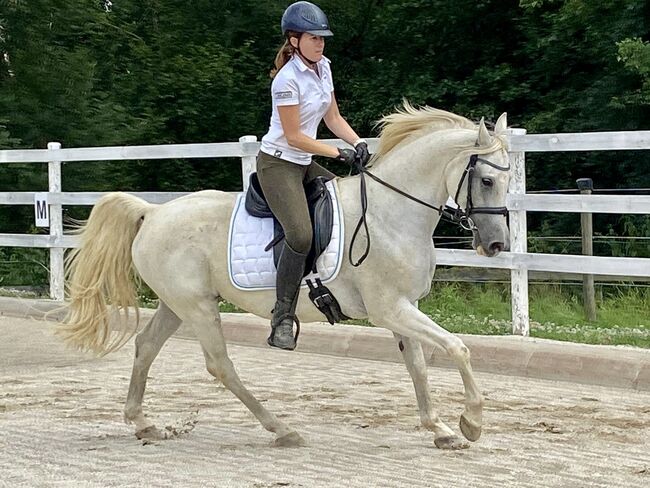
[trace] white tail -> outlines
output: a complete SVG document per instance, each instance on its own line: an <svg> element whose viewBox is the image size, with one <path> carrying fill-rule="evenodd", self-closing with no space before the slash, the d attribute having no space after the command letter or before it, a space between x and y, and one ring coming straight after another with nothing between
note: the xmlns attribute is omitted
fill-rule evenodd
<svg viewBox="0 0 650 488"><path fill-rule="evenodd" d="M139 198L125 193L115 192L102 197L94 207L87 222L76 232L80 237L80 246L72 251L66 259L66 278L70 303L66 317L57 332L68 343L82 350L90 350L99 355L104 355L123 346L137 331L139 320L136 285L136 275L132 265L131 246L146 215L154 206ZM128 307L135 307L135 326L128 324ZM117 335L111 332L111 317L119 318Z"/></svg>

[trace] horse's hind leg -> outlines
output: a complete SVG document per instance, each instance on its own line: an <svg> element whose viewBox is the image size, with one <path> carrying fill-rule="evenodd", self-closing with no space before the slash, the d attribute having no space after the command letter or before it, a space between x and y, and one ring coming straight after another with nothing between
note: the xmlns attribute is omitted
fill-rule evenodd
<svg viewBox="0 0 650 488"><path fill-rule="evenodd" d="M202 306L194 307L190 315L182 319L191 324L201 344L204 354L208 372L223 383L223 385L242 401L246 406L260 422L265 429L276 434L275 446L299 446L304 444L303 439L293 430L288 427L262 405L243 385L227 353L226 345L221 326L217 303L205 301Z"/></svg>
<svg viewBox="0 0 650 488"><path fill-rule="evenodd" d="M164 344L180 325L181 321L169 308L165 303L161 302L159 307L148 324L137 336L135 340L135 355L131 379L125 409L125 421L135 423L136 437L141 438L158 438L162 437L153 424L143 415L142 404L148 374L151 364Z"/></svg>
<svg viewBox="0 0 650 488"><path fill-rule="evenodd" d="M400 348L405 361L406 367L412 379L414 385L422 426L434 433L434 442L437 447L443 449L460 449L470 447L467 443L455 434L439 417L433 408L429 389L426 359L420 342L394 333L395 338L401 346Z"/></svg>

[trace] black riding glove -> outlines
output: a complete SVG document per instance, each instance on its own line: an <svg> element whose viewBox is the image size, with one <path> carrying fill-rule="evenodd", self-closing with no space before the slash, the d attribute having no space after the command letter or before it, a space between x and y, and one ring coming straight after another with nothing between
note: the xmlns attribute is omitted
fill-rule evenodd
<svg viewBox="0 0 650 488"><path fill-rule="evenodd" d="M339 156L334 159L344 162L352 166L354 164L357 154L355 150L338 148Z"/></svg>
<svg viewBox="0 0 650 488"><path fill-rule="evenodd" d="M355 147L356 156L360 162L363 167L365 167L370 159L370 155L366 141L360 141Z"/></svg>

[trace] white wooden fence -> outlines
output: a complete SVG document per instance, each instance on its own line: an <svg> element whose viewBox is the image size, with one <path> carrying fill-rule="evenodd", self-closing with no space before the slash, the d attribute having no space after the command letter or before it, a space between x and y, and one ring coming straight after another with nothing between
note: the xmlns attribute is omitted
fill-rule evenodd
<svg viewBox="0 0 650 488"><path fill-rule="evenodd" d="M438 263L442 265L511 269L512 322L514 334L529 335L528 284L528 271L539 271L643 277L650 277L650 259L528 253L526 213L532 211L611 213L626 214L650 214L650 196L637 196L526 194L525 173L525 152L650 149L650 131L526 135L525 129L511 129L509 134L512 175L507 204L510 211L510 228L511 250L493 258L482 257L469 250L437 249ZM243 188L247 186L248 174L253 170L259 145L255 136L245 136L235 143L80 148L62 149L60 143L49 143L47 150L0 150L0 163L48 163L49 189L47 195L50 213L49 235L15 234L0 234L0 246L50 248L50 295L53 300L60 301L64 300L63 255L65 249L75 247L77 238L63 234L62 205L92 205L104 194L95 192L62 192L61 163L68 162L192 158L241 157ZM36 192L0 192L0 205L34 205ZM186 194L164 192L133 193L152 203L161 203ZM369 142L371 151L376 148L377 140L372 138ZM336 145L341 141L328 139L327 144ZM4 166L5 172L11 168Z"/></svg>

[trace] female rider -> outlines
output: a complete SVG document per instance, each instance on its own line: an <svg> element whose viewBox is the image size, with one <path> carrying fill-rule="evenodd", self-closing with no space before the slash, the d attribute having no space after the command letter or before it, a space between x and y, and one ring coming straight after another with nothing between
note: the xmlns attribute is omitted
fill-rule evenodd
<svg viewBox="0 0 650 488"><path fill-rule="evenodd" d="M312 228L303 185L319 176L334 177L331 172L312 161L312 156L316 154L352 164L357 158L364 166L370 157L366 142L358 136L340 114L335 97L329 60L323 56L325 37L332 36L326 14L317 6L305 0L290 4L282 16L281 26L285 41L275 58L275 68L272 72L272 114L268 133L263 137L260 151L257 158L257 175L268 204L282 226L285 237L277 268L276 290L277 300L274 307L268 344L279 348L293 350L296 345L293 333L295 309L306 260L312 241ZM317 129L322 119L333 134L356 149L336 149L316 140Z"/></svg>

